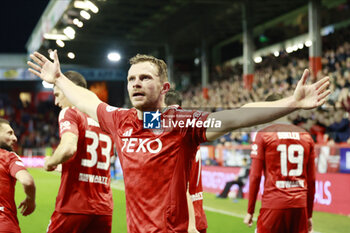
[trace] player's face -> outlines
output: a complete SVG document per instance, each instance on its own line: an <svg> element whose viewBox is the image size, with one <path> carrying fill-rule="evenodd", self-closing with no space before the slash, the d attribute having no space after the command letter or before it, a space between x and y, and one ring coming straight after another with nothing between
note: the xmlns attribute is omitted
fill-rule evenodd
<svg viewBox="0 0 350 233"><path fill-rule="evenodd" d="M55 105L56 105L63 109L64 108L69 106L69 102L65 96L64 95L62 91L56 86L54 86Z"/></svg>
<svg viewBox="0 0 350 233"><path fill-rule="evenodd" d="M131 102L134 107L139 110L144 111L149 111L153 110L157 108L161 105L163 91L163 85L158 74L158 69L153 63L149 62L141 62L131 66L128 73L128 91Z"/></svg>
<svg viewBox="0 0 350 233"><path fill-rule="evenodd" d="M3 123L4 124L0 124L0 148L5 149L9 151L13 151L13 147L17 141L17 137L15 135L13 130L9 124Z"/></svg>

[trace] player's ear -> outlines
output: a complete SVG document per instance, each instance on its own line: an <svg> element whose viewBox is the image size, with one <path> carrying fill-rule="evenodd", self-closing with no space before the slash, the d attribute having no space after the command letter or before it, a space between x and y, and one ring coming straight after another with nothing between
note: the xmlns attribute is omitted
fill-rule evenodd
<svg viewBox="0 0 350 233"><path fill-rule="evenodd" d="M161 93L164 94L168 92L170 88L170 83L168 82L164 82L163 84Z"/></svg>

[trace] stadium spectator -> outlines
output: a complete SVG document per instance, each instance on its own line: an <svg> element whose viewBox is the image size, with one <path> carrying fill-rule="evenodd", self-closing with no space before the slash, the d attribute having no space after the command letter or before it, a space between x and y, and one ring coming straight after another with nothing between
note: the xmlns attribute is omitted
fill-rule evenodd
<svg viewBox="0 0 350 233"><path fill-rule="evenodd" d="M7 120L0 118L0 232L21 233L17 217L17 210L14 198L16 181L17 179L23 186L26 197L20 204L18 208L20 209L22 215L26 216L32 213L35 209L35 190L36 192L34 181L32 177L25 168L19 156L13 152L13 147L17 140L13 130Z"/></svg>
<svg viewBox="0 0 350 233"><path fill-rule="evenodd" d="M309 74L308 70L305 71L292 96L273 102L260 102L248 104L238 109L211 113L196 111L184 111L176 109L169 109L160 115L163 97L171 86L167 80L167 69L164 61L145 55L137 55L130 59L131 66L128 72L127 82L129 96L134 107L130 109L123 109L110 106L99 100L95 94L74 84L61 73L57 52L55 49L53 63L44 56L36 52L30 56L37 64L29 62L31 72L49 83L53 83L60 88L72 104L99 122L102 129L113 135L123 167L127 208L127 218L128 232L145 232L158 231L183 232L187 230L188 224L188 216L186 194L187 184L186 175L189 171L189 162L193 157L200 143L214 140L230 131L240 128L268 122L287 114L299 108L310 109L323 104L330 93L327 89L330 78L326 77L311 85L306 85L306 80ZM170 126L168 131L144 129L142 120L145 113L150 114L153 120L159 119L160 116L179 121L194 121L215 123L207 129L196 124L192 127ZM268 112L264 107L270 107ZM147 111L157 111L152 114Z"/></svg>
<svg viewBox="0 0 350 233"><path fill-rule="evenodd" d="M250 175L248 210L243 222L251 227L257 196L259 189L261 176L263 170L265 176L264 191L262 198L262 203L257 223L257 232L262 233L303 233L312 232L312 217L315 188L315 178L316 174L315 161L314 143L310 135L302 128L289 124L280 124L276 123L260 130L257 134L253 144L251 153L252 163ZM272 100L280 98L277 95L267 97Z"/></svg>
<svg viewBox="0 0 350 233"><path fill-rule="evenodd" d="M239 186L239 190L237 196L237 198L243 198L243 188L246 183L248 179L249 173L249 167L247 162L247 158L244 157L242 160L242 165L239 172L238 176L234 180L227 182L226 183L224 188L222 192L218 195L216 196L219 198L227 198L228 195L232 186L235 184L236 184Z"/></svg>
<svg viewBox="0 0 350 233"><path fill-rule="evenodd" d="M59 124L61 140L53 155L47 158L44 165L44 169L48 171L52 171L56 169L57 165L62 164L62 169L61 182L56 202L55 210L51 217L47 232L50 233L75 232L94 233L98 232L105 233L111 233L113 206L112 192L110 186L110 157L112 154L113 144L110 136L102 132L97 122L75 108L71 104L59 87L54 86L55 104L62 109L59 116ZM76 72L72 71L66 71L65 76L74 83L83 88L87 87L86 81L83 76Z"/></svg>
<svg viewBox="0 0 350 233"><path fill-rule="evenodd" d="M191 167L188 180L187 199L188 203L189 215L188 233L206 233L206 230L208 227L206 216L203 207L203 194L202 179L201 172L202 174L201 160L201 156L199 147L194 158L191 163ZM173 107L181 106L182 102L182 99L179 93L173 89L170 89L165 96L165 105L168 106L175 106ZM191 222L194 221L194 224Z"/></svg>

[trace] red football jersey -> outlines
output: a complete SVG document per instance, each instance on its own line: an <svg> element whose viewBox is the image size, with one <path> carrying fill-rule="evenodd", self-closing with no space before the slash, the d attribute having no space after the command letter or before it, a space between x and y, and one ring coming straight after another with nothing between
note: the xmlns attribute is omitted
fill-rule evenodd
<svg viewBox="0 0 350 233"><path fill-rule="evenodd" d="M69 160L62 164L62 168L61 183L56 201L56 211L63 213L96 214L94 215L112 215L113 209L113 205L112 194L110 186L110 158L113 152L113 144L110 136L101 130L98 123L83 113L74 108L66 108L61 111L59 116L60 136L66 132L70 132L78 135L78 146L75 155Z"/></svg>
<svg viewBox="0 0 350 233"><path fill-rule="evenodd" d="M195 215L196 225L197 230L202 230L208 228L206 216L203 207L203 191L201 174L202 170L201 157L200 150L198 150L196 154L196 156L192 163L192 167L190 172L189 183L189 192L193 203Z"/></svg>
<svg viewBox="0 0 350 233"><path fill-rule="evenodd" d="M204 127L181 127L177 126L166 130L152 130L143 128L143 121L138 119L136 109L124 109L112 107L102 102L98 107L97 114L102 129L111 134L117 146L118 153L124 174L127 214L127 218L128 232L186 232L188 225L188 211L186 195L187 185L190 168L190 162L194 157L196 153L198 145L206 140ZM207 119L208 113L170 108L166 112L162 113L162 119L171 119L175 122L191 120L196 120L204 122Z"/></svg>
<svg viewBox="0 0 350 233"><path fill-rule="evenodd" d="M250 176L249 200L248 207L248 213L254 213L255 204L260 182L261 174L263 170L265 176L264 191L262 198L262 204L261 208L277 209L296 208L307 207L309 216L311 218L315 188L315 160L314 143L310 135L303 129L294 125L280 124L276 124L266 127L258 132L252 146L251 157L253 161Z"/></svg>
<svg viewBox="0 0 350 233"><path fill-rule="evenodd" d="M21 170L26 170L19 156L12 152L2 149L0 149L0 224L0 231L10 231L15 230L19 231L19 228L17 216L17 210L14 198L16 180L15 176L17 172Z"/></svg>

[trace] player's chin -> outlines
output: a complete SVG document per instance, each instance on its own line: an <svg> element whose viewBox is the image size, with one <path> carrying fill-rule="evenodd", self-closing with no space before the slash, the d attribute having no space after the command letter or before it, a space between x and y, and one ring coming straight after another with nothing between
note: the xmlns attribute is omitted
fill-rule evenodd
<svg viewBox="0 0 350 233"><path fill-rule="evenodd" d="M130 101L132 102L133 107L134 107L139 110L140 110L144 109L145 103L145 101L135 100Z"/></svg>

